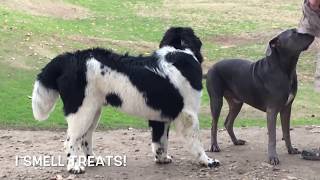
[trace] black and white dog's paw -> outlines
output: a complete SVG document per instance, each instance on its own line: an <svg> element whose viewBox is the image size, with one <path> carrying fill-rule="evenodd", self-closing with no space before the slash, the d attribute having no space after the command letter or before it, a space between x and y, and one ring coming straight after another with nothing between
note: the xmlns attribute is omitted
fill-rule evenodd
<svg viewBox="0 0 320 180"><path fill-rule="evenodd" d="M216 159L213 159L209 158L209 160L207 161L209 161L207 166L211 168L212 168L220 166L220 161Z"/></svg>
<svg viewBox="0 0 320 180"><path fill-rule="evenodd" d="M85 167L80 165L81 164L75 163L68 163L67 168L68 172L69 172L73 174L81 174L85 172Z"/></svg>
<svg viewBox="0 0 320 180"><path fill-rule="evenodd" d="M168 155L166 156L162 156L160 157L156 156L155 161L157 164L167 164L172 163L172 157Z"/></svg>
<svg viewBox="0 0 320 180"><path fill-rule="evenodd" d="M214 159L208 158L207 162L205 163L201 163L202 165L210 168L214 168L220 166L220 161L216 159Z"/></svg>
<svg viewBox="0 0 320 180"><path fill-rule="evenodd" d="M208 157L207 156L206 154L202 154L200 158L199 157L200 163L201 165L212 168L220 166L220 161L216 159L212 159Z"/></svg>

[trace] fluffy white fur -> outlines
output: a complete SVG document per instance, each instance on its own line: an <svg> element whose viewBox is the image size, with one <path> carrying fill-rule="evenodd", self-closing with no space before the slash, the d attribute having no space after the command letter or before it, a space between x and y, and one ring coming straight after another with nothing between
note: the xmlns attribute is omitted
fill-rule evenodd
<svg viewBox="0 0 320 180"><path fill-rule="evenodd" d="M58 92L54 90L45 88L39 81L36 81L34 85L32 96L32 104L33 114L35 118L36 119L40 121L45 120L47 119L51 111L53 111L55 104L56 101L59 96Z"/></svg>

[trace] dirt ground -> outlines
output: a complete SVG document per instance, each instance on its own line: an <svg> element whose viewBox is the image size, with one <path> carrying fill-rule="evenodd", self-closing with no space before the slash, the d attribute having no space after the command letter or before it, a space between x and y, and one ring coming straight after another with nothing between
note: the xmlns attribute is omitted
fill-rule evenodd
<svg viewBox="0 0 320 180"><path fill-rule="evenodd" d="M247 128L235 129L236 134L243 139L247 140L246 146L233 146L225 130L220 130L218 138L222 152L218 153L208 153L209 156L220 160L222 164L219 168L211 169L202 167L197 164L183 146L181 138L176 137L174 130L170 132L169 147L169 152L173 157L173 163L166 165L158 165L154 163L150 145L150 131L131 129L115 130L104 132L97 132L94 134L96 155L104 156L109 155L127 155L127 160L126 167L87 167L85 174L77 175L69 175L66 171L66 167L27 167L23 165L16 166L16 155L22 156L29 155L51 155L55 157L61 155L65 160L65 156L63 148L63 143L65 136L65 132L42 131L0 130L0 179L114 179L220 179L311 179L313 180L320 179L320 161L310 161L302 160L299 155L288 155L284 143L281 139L281 130L278 129L277 148L281 163L279 166L273 167L266 163L267 131L265 128ZM316 147L320 145L320 127L314 126L309 127L299 127L295 128L291 131L293 144L301 149L306 148ZM209 130L202 130L201 138L206 148L208 148L210 139Z"/></svg>

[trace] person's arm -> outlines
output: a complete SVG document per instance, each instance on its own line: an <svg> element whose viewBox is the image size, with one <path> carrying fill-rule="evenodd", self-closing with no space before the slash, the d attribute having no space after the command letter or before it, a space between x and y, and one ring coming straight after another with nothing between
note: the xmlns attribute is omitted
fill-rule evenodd
<svg viewBox="0 0 320 180"><path fill-rule="evenodd" d="M316 11L319 10L320 10L320 0L309 0L310 8Z"/></svg>

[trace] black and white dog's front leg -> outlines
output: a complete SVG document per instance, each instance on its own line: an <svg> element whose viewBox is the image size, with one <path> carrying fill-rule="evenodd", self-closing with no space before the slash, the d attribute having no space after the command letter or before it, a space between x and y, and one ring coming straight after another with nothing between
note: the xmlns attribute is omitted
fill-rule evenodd
<svg viewBox="0 0 320 180"><path fill-rule="evenodd" d="M167 154L168 146L168 139L170 124L170 122L162 122L149 120L149 125L152 129L152 150L154 154L155 158L155 162L161 164L165 164L170 163L172 162L172 158Z"/></svg>
<svg viewBox="0 0 320 180"><path fill-rule="evenodd" d="M184 139L186 144L186 148L196 157L199 163L208 167L216 167L220 165L220 163L218 160L209 158L206 154L204 150L203 146L200 141L200 137L199 130L200 132L198 118L196 113L192 112L181 112L177 119L175 120L174 121L177 133L181 135Z"/></svg>

